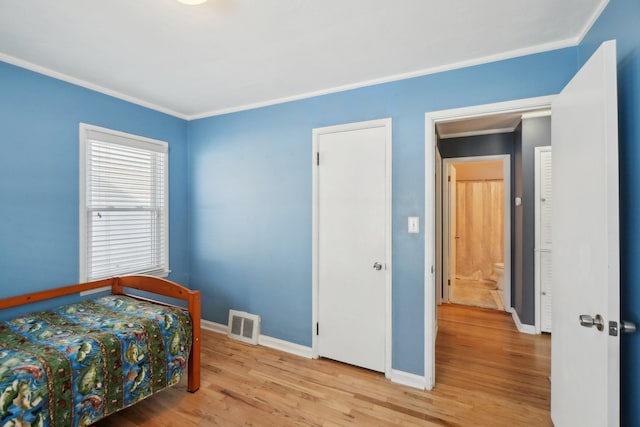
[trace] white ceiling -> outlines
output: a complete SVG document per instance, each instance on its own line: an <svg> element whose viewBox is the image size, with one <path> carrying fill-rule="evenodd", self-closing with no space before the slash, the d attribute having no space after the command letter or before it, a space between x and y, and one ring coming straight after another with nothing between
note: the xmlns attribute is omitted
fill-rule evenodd
<svg viewBox="0 0 640 427"><path fill-rule="evenodd" d="M200 6L187 6L171 0L0 0L0 59L185 118L200 117L386 81L577 44L609 0L259 0L211 0Z"/></svg>

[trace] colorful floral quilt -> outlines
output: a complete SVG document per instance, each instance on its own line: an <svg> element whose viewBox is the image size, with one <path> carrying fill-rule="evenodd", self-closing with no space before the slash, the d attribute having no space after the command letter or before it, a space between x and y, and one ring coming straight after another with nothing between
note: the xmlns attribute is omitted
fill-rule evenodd
<svg viewBox="0 0 640 427"><path fill-rule="evenodd" d="M188 313L178 308L167 307L122 296L110 295L45 311L24 315L0 324L0 426L86 426L105 416L131 405L166 387L179 382L183 375L191 346L192 324Z"/></svg>

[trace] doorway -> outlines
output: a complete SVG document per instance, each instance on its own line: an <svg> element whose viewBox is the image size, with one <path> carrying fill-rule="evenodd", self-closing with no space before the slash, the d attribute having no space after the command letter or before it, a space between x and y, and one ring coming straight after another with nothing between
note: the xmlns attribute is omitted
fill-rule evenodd
<svg viewBox="0 0 640 427"><path fill-rule="evenodd" d="M314 357L324 357L385 373L389 378L391 372L391 146L391 118L313 129L313 289L313 336L312 345Z"/></svg>
<svg viewBox="0 0 640 427"><path fill-rule="evenodd" d="M426 113L425 118L425 134L426 138L425 159L425 227L432 227L436 230L436 191L435 178L438 136L436 129L437 124L463 121L472 122L478 120L483 123L486 117L494 122L488 133L495 133L495 129L499 129L500 117L506 115L547 110L551 107L552 96L541 97L477 106ZM442 269L442 265L435 264L436 256L437 242L425 239L425 384L427 389L432 389L435 383L435 342L437 329L436 292L436 271ZM523 332L535 333L535 327L519 328Z"/></svg>
<svg viewBox="0 0 640 427"><path fill-rule="evenodd" d="M443 231L442 270L444 279L441 283L442 302L460 304L504 311L506 307L510 307L511 295L511 212L510 206L511 190L510 155L495 155L489 156L450 158L443 160L442 194L443 200L442 227Z"/></svg>
<svg viewBox="0 0 640 427"><path fill-rule="evenodd" d="M425 182L427 226L435 224L435 194L436 123L441 120L499 114L505 111L552 110L553 172L563 174L553 182L554 205L552 220L554 246L552 254L554 297L553 301L554 331L552 335L551 378L551 416L556 425L619 425L620 403L619 253L618 156L616 69L616 41L609 41L602 44L557 96L514 101L431 113L426 113ZM436 241L425 239L425 388L432 389L435 381L435 361L436 313L434 283ZM596 390L587 399L575 390ZM609 333L596 333L604 331L608 320ZM576 153L581 153L577 162Z"/></svg>

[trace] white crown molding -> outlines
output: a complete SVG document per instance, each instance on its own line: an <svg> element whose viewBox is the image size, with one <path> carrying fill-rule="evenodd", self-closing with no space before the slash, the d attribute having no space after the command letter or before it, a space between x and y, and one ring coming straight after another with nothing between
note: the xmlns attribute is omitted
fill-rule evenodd
<svg viewBox="0 0 640 427"><path fill-rule="evenodd" d="M41 74L78 86L116 98L156 111L176 117L184 120L188 120L188 116L152 103L103 87L69 75L29 62L0 52L0 61Z"/></svg>
<svg viewBox="0 0 640 427"><path fill-rule="evenodd" d="M416 71L394 75L326 89L256 103L210 111L204 113L187 116L187 120L194 120L255 109L270 106L336 93L382 84L419 77L432 74L505 60L570 47L575 47L578 43L577 38L571 38L555 42L538 45L474 59Z"/></svg>
<svg viewBox="0 0 640 427"><path fill-rule="evenodd" d="M464 61L457 62L437 67L428 68L334 87L315 91L307 92L296 95L232 107L219 109L195 114L184 114L83 80L0 52L0 60L8 63L113 97L188 121L271 106L336 93L433 74L525 56L564 48L577 46L582 40L608 4L609 0L604 0L593 14L578 36L554 42L537 45Z"/></svg>
<svg viewBox="0 0 640 427"><path fill-rule="evenodd" d="M577 37L577 44L581 43L588 32L592 27L596 21L600 16L608 4L610 0L604 0L596 9L590 18L582 29Z"/></svg>

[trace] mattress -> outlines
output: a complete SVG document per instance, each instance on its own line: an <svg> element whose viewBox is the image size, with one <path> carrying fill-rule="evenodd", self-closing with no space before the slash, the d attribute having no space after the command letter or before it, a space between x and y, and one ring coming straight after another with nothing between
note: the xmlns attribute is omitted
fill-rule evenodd
<svg viewBox="0 0 640 427"><path fill-rule="evenodd" d="M0 323L0 426L86 426L105 416L131 405L159 391L180 381L184 373L191 346L192 326L188 312L177 307L169 307L119 295L109 295L45 311L28 314Z"/></svg>

